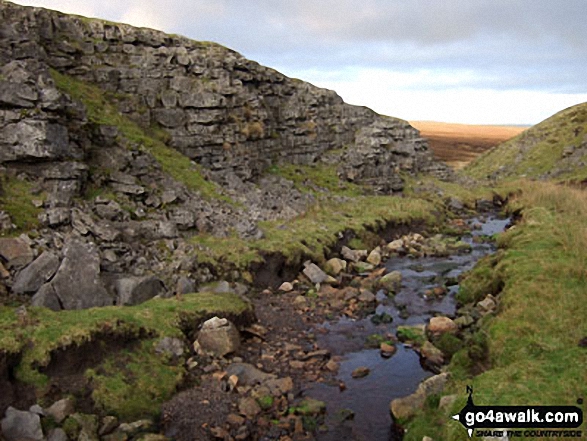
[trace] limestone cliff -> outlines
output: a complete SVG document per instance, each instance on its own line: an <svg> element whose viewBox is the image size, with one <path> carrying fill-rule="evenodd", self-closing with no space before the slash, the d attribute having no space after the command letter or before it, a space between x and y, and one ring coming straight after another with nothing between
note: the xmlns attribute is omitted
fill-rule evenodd
<svg viewBox="0 0 587 441"><path fill-rule="evenodd" d="M206 268L196 268L194 256L198 252L189 242L176 240L187 234L205 233L253 238L262 236L257 221L290 218L304 212L317 199L311 194L300 192L291 181L266 171L278 164L335 164L340 179L366 185L365 190L388 194L403 189L401 174L429 172L448 177L448 169L434 161L424 139L405 121L379 115L367 108L348 105L335 93L283 75L217 44L195 41L162 32L17 5L0 1L0 156L4 186L21 185L34 194L30 211L41 220L33 235L23 239L36 257L49 250L59 263L50 276L18 282L39 288L37 302L57 309L64 307L68 293L53 282L75 271L75 260L98 262L90 278L101 282L110 294L101 296L99 303L118 302L132 295L123 290L140 284L154 272L175 284L180 273L192 274L198 271L200 282L210 277ZM0 224L10 231L12 221L22 230L27 230L27 217L20 223L0 212ZM98 246L74 246L81 238ZM67 260L67 250L76 250L74 259ZM154 280L153 292L160 292L160 281ZM14 267L11 278L22 274Z"/></svg>

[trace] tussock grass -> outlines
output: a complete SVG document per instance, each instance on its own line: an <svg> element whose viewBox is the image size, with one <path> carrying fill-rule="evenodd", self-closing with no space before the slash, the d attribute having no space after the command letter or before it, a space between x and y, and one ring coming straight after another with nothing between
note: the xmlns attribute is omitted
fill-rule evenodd
<svg viewBox="0 0 587 441"><path fill-rule="evenodd" d="M456 353L450 368L454 375L447 393L458 393L460 398L452 408L445 412L430 408L411 423L406 440L421 440L425 434L436 439L452 440L463 439L465 430L449 416L459 411L466 401L465 385L472 384L475 390L475 402L479 405L575 405L578 398L587 396L587 351L577 345L587 334L587 260L587 193L551 183L525 183L521 194L513 202L513 208L522 209L523 219L521 223L499 237L498 242L503 251L498 263L493 269L493 277L503 281L498 316L485 321L480 332L487 340L490 369L473 378L463 366L467 364L466 355L463 351ZM481 270L487 273L487 265L481 265ZM491 273L483 276L491 279Z"/></svg>

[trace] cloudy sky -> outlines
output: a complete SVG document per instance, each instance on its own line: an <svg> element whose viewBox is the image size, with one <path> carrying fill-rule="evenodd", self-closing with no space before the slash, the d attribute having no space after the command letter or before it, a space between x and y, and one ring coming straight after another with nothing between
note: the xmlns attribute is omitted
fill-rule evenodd
<svg viewBox="0 0 587 441"><path fill-rule="evenodd" d="M347 102L369 106L378 112L410 120L430 120L452 122L498 124L534 124L571 105L587 101L587 0L207 0L16 0L16 3L43 7L154 28L200 40L217 41L250 58L284 73L337 91Z"/></svg>

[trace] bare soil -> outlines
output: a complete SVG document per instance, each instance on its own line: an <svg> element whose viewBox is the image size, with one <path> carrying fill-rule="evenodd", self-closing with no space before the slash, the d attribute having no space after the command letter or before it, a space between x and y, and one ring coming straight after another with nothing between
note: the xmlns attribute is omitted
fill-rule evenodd
<svg viewBox="0 0 587 441"><path fill-rule="evenodd" d="M410 124L420 131L422 136L429 139L431 148L437 158L445 162L456 170L465 166L484 152L501 143L516 136L528 128L527 127L515 126L473 125L447 123L427 121L410 121Z"/></svg>

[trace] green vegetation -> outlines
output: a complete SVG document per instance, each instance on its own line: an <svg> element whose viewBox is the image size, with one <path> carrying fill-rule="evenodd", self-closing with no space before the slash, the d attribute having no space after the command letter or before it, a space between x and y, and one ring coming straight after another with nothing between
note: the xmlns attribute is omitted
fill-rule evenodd
<svg viewBox="0 0 587 441"><path fill-rule="evenodd" d="M303 165L284 164L280 165L274 165L269 171L274 174L281 176L289 180L293 181L297 189L303 192L318 196L326 192L330 192L329 196L335 195L352 197L359 196L365 193L364 189L360 186L353 183L341 181L337 175L336 166L323 164L311 165Z"/></svg>
<svg viewBox="0 0 587 441"><path fill-rule="evenodd" d="M484 179L495 174L498 178L515 179L522 177L535 178L543 176L550 177L559 181L578 181L587 179L587 168L580 164L587 160L587 150L583 146L579 157L565 159L565 155L584 144L587 131L587 104L579 104L562 111L522 133L516 137L488 151L464 169L464 173L472 177Z"/></svg>
<svg viewBox="0 0 587 441"><path fill-rule="evenodd" d="M122 136L129 142L143 149L154 157L167 174L190 189L199 192L208 199L220 199L226 202L232 202L229 198L220 194L217 185L203 177L201 167L174 149L164 144L168 136L162 129L152 128L147 132L127 117L121 114L113 103L116 101L116 96L103 91L98 87L63 74L51 69L51 74L58 88L69 95L74 99L80 101L85 105L89 120L94 124L114 126L118 128Z"/></svg>
<svg viewBox="0 0 587 441"><path fill-rule="evenodd" d="M29 308L25 319L19 319L13 308L0 306L0 351L22 354L22 360L16 371L18 380L37 386L41 395L49 383L49 378L40 371L51 362L51 353L58 349L103 344L104 338L108 341L119 339L129 342L128 349L121 351L115 351L99 366L85 373L92 379L95 388L93 398L104 411L114 413L123 418L131 419L143 415L150 410L157 409L156 405L169 397L183 377L183 368L174 366L162 355L155 354L154 346L164 336L183 338L183 329L194 329L206 317L214 313L237 314L244 312L250 307L236 295L202 293L183 296L179 299L153 299L138 306L94 308L86 310L54 312L44 308Z"/></svg>
<svg viewBox="0 0 587 441"><path fill-rule="evenodd" d="M18 235L25 231L29 231L36 228L39 225L38 216L43 210L34 206L32 202L33 197L31 197L33 186L30 182L12 176L4 175L0 181L0 209L8 213L16 229L10 232L11 235ZM39 200L43 199L45 195L39 195Z"/></svg>
<svg viewBox="0 0 587 441"><path fill-rule="evenodd" d="M149 416L154 417L159 411L159 407L153 403L161 403L171 398L178 384L182 381L185 371L183 367L167 363L162 359L162 355L153 353L153 341L148 340L141 343L140 349L130 352L124 352L110 356L97 370L89 369L86 374L92 382L93 388L92 397L98 409L106 413L114 414L124 420L131 420L135 418Z"/></svg>
<svg viewBox="0 0 587 441"><path fill-rule="evenodd" d="M387 222L408 223L415 221L438 222L439 218L432 216L433 206L422 199L376 196L369 197L358 197L346 203L335 204L331 202L325 202L310 208L303 214L291 220L281 221L261 222L260 226L264 233L264 237L258 240L246 241L235 236L223 239L204 235L194 236L193 241L206 249L205 256L197 255L200 262L232 266L244 270L253 262L261 262L263 253L282 253L290 264L300 263L302 259L311 259L318 263L324 263L326 250L333 246L339 238L338 234L351 229L358 237L383 228Z"/></svg>
<svg viewBox="0 0 587 441"><path fill-rule="evenodd" d="M405 440L420 440L425 435L437 439L452 440L463 439L464 429L449 417L462 408L466 400L465 386L470 383L474 386L476 405L573 405L578 397L587 396L587 384L584 380L587 363L587 352L577 344L587 335L587 302L587 228L584 221L587 216L587 195L581 191L550 183L525 183L521 194L511 204L511 209L522 209L523 222L498 237L498 244L503 251L495 257L495 262L485 261L474 276L485 289L502 284L499 315L482 322L481 329L466 346L454 355L449 368L453 376L445 394L457 393L459 398L452 408L441 411L431 405L410 423ZM468 288L465 300L474 301L480 298L481 288L476 292ZM479 360L485 357L484 372L479 374Z"/></svg>

